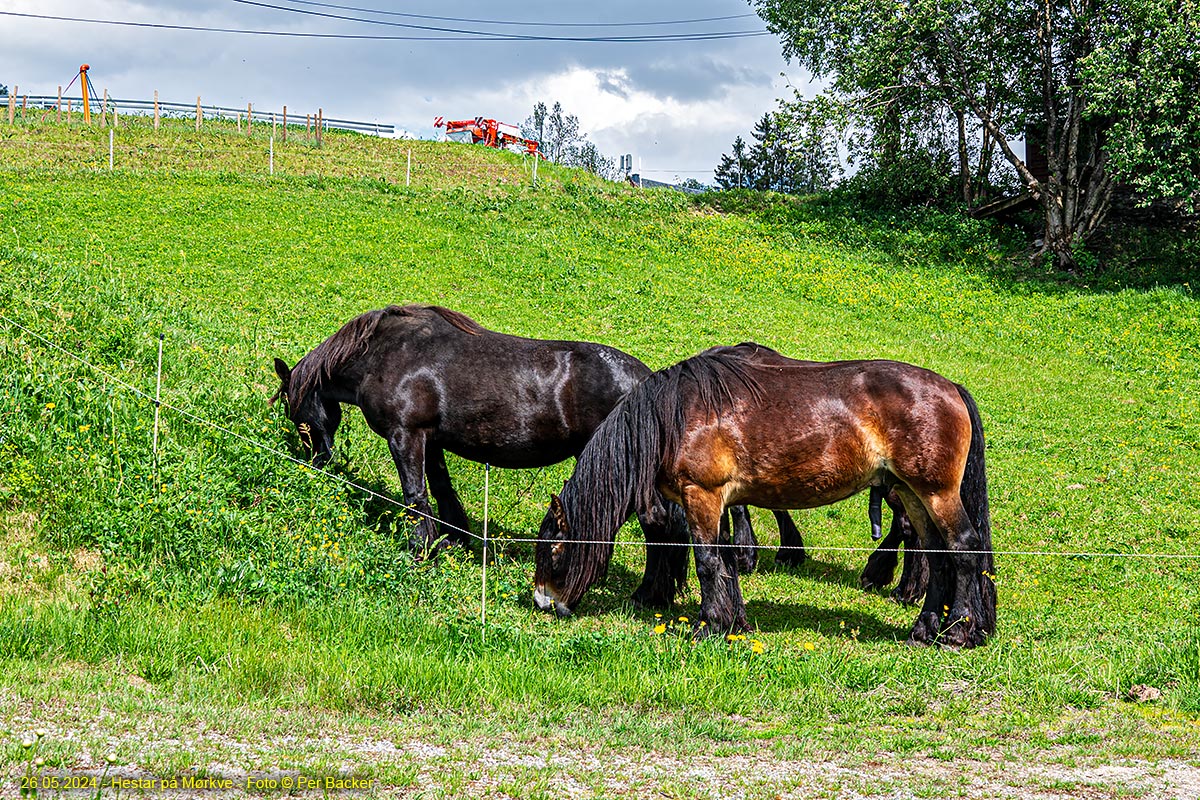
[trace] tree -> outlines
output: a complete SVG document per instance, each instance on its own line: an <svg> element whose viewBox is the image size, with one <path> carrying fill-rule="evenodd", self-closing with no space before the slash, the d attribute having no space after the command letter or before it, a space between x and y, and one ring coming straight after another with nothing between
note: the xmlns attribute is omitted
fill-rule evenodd
<svg viewBox="0 0 1200 800"><path fill-rule="evenodd" d="M907 113L938 116L952 124L964 199L970 203L980 184L987 181L995 153L1014 168L1022 184L1041 206L1044 226L1043 248L1061 268L1074 269L1076 250L1103 225L1110 205L1115 175L1155 175L1138 187L1158 194L1196 186L1185 174L1196 158L1200 115L1173 100L1149 121L1131 101L1147 89L1103 84L1119 75L1136 85L1152 65L1170 85L1156 87L1172 98L1195 98L1200 77L1197 53L1196 0L967 0L867 0L849 5L831 0L753 0L758 12L783 39L785 57L795 58L817 76L829 78L835 95L872 122L872 131L885 160ZM1050 175L1037 177L1010 143L1022 137L1045 153ZM1166 129L1170 142L1152 143ZM1168 26L1165 35L1150 29L1158 23ZM974 161L968 156L973 144L978 150Z"/></svg>
<svg viewBox="0 0 1200 800"><path fill-rule="evenodd" d="M755 181L753 187L760 190L772 190L780 192L788 192L792 190L793 167L791 155L781 131L781 124L777 114L765 113L754 126L752 133L755 142L750 151L750 156L755 165Z"/></svg>
<svg viewBox="0 0 1200 800"><path fill-rule="evenodd" d="M519 126L522 136L538 141L540 152L555 163L583 168L607 179L615 180L619 178L618 169L614 160L604 155L580 130L580 124L577 116L565 113L560 102L556 101L549 110L544 102L536 102L531 115Z"/></svg>
<svg viewBox="0 0 1200 800"><path fill-rule="evenodd" d="M1200 13L1195 2L1185 3L1157 0L1122 4L1121 12L1100 20L1100 39L1107 44L1088 55L1081 70L1089 90L1089 117L1108 121L1107 148L1113 178L1137 187L1142 199L1182 198L1195 210L1200 192L1200 124L1196 101L1200 88Z"/></svg>
<svg viewBox="0 0 1200 800"><path fill-rule="evenodd" d="M733 153L723 155L714 173L717 186L722 189L741 188L776 191L784 193L812 192L829 188L842 171L838 159L836 133L824 103L799 101L791 104L781 103L780 111L765 113L751 130L754 144L748 146L743 138L738 136L733 144Z"/></svg>
<svg viewBox="0 0 1200 800"><path fill-rule="evenodd" d="M829 189L843 173L838 152L838 131L845 127L836 106L823 95L808 101L798 96L794 102L781 102L781 108L776 117L791 167L789 191L809 194Z"/></svg>
<svg viewBox="0 0 1200 800"><path fill-rule="evenodd" d="M520 127L521 135L526 138L535 140L540 143L544 138L547 109L545 103L538 101L534 106L532 114L528 117Z"/></svg>
<svg viewBox="0 0 1200 800"><path fill-rule="evenodd" d="M745 142L739 135L735 140L732 147L732 155L723 154L714 174L717 186L722 189L743 188L752 187L757 181L756 169Z"/></svg>

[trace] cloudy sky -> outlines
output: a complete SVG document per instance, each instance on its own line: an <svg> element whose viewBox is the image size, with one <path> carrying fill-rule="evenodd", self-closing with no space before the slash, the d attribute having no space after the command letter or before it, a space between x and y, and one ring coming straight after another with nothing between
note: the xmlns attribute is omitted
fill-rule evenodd
<svg viewBox="0 0 1200 800"><path fill-rule="evenodd" d="M609 157L631 152L647 177L711 179L712 168L737 135L747 136L755 120L808 81L802 71L782 60L778 40L771 35L684 41L626 42L569 41L526 38L486 41L487 37L558 37L593 38L765 31L745 0L671 0L651 3L634 1L485 3L478 0L261 0L166 0L140 3L123 0L0 0L0 81L24 94L56 94L86 61L96 91L127 99L148 99L156 89L164 101L221 105L303 113L322 107L327 117L391 123L420 137L434 138L434 117L464 118L482 115L520 124L538 101L561 101L565 111L578 115L582 129ZM148 26L173 26L316 34L324 37L278 36ZM41 19L21 14L143 24L147 27ZM398 37L439 37L450 41L423 41Z"/></svg>

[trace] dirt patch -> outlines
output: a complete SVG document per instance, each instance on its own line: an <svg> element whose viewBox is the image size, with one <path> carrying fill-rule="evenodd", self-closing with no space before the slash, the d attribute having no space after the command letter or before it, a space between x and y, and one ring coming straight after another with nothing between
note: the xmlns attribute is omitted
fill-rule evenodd
<svg viewBox="0 0 1200 800"><path fill-rule="evenodd" d="M143 680L115 674L101 679L147 698L139 712L120 702L84 713L52 701L24 699L11 690L0 690L0 728L18 740L42 728L45 752L56 754L54 774L103 775L108 753L117 755L107 774L143 784L123 794L158 797L161 782L199 776L230 780L225 788L188 789L184 784L160 791L176 798L270 797L270 781L290 781L292 796L324 797L312 787L328 780L357 784L339 791L373 797L728 798L909 798L921 796L1019 800L1091 800L1135 796L1143 800L1194 800L1200 796L1200 766L1181 760L1144 761L1062 750L1032 751L1017 744L1012 751L946 759L881 752L870 754L823 752L807 758L779 757L781 740L712 743L711 751L684 755L652 751L635 745L580 744L578 736L537 736L509 728L462 736L451 735L434 720L365 720L297 710L273 712L240 730L237 722L199 718L195 710L183 711ZM12 787L25 765L11 760L0 767L5 787ZM472 727L465 717L447 724Z"/></svg>
<svg viewBox="0 0 1200 800"><path fill-rule="evenodd" d="M45 545L37 536L38 516L32 513L18 513L0 517L0 597L18 595L37 598L42 601L78 595L88 575L101 569L104 562L99 551L81 548L68 553L66 558L52 558Z"/></svg>

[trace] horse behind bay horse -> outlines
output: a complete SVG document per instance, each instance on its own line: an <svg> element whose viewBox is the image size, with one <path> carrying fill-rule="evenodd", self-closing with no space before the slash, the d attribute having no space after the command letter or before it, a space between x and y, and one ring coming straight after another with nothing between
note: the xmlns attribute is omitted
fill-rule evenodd
<svg viewBox="0 0 1200 800"><path fill-rule="evenodd" d="M650 376L627 395L595 432L560 497L554 495L540 530L535 559L535 600L542 609L568 614L610 559L616 530L629 512L660 492L683 507L690 530L701 594L697 634L747 628L747 619L736 566L727 549L718 547L721 515L727 504L745 503L770 508L810 508L836 502L872 486L895 487L930 564L928 589L909 641L975 647L994 631L996 599L981 420L968 390L929 370L894 361L809 362L792 360L758 344L714 348Z"/></svg>
<svg viewBox="0 0 1200 800"><path fill-rule="evenodd" d="M472 461L508 468L544 467L577 455L620 399L652 372L642 361L613 347L588 342L529 339L490 331L463 314L442 307L409 305L369 311L349 321L292 367L275 358L280 387L272 401L282 396L316 467L324 466L332 457L335 433L342 418L341 402L359 406L369 427L387 441L402 484L404 504L415 512L414 546L427 551L446 539L466 546L469 535L468 517L452 484L445 459L446 450ZM686 525L658 497L647 497L647 503L635 509L647 540L646 573L634 601L651 606L668 606L685 584L687 569ZM734 510L734 542L740 545L741 569L753 568L756 548L745 508ZM775 514L789 541L800 536L786 512ZM426 488L427 481L444 525L436 524Z"/></svg>

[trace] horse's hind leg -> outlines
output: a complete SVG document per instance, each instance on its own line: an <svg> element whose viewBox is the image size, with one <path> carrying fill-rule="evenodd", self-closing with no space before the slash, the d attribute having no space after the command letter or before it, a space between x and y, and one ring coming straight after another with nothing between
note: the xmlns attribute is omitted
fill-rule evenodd
<svg viewBox="0 0 1200 800"><path fill-rule="evenodd" d="M660 497L654 507L637 515L646 540L646 567L642 582L631 598L636 605L653 608L669 608L686 583L688 560L688 543L687 524L681 508L673 503L668 503Z"/></svg>
<svg viewBox="0 0 1200 800"><path fill-rule="evenodd" d="M876 550L869 556L863 571L860 576L860 585L863 590L881 589L887 586L892 582L898 562L898 549L902 542L901 533L897 524L897 518L894 515L892 524L888 534L880 543Z"/></svg>
<svg viewBox="0 0 1200 800"><path fill-rule="evenodd" d="M443 524L439 526L448 539L465 547L469 544L470 536L469 521L464 508L452 484L442 447L427 447L425 458L425 468L430 491L437 503L438 516Z"/></svg>
<svg viewBox="0 0 1200 800"><path fill-rule="evenodd" d="M981 542L956 492L932 496L914 507L906 501L905 506L918 531L928 564L929 574L925 601L912 633L911 641L921 644L938 643L953 647L974 646L982 643L987 632L981 622L985 617L982 589L984 557L979 553Z"/></svg>
<svg viewBox="0 0 1200 800"><path fill-rule="evenodd" d="M886 498L893 515L888 534L869 557L860 578L860 585L864 590L881 589L892 582L899 559L899 547L905 543L905 529L911 531L911 525L904 514L903 506L894 490L884 491L883 487L871 487L871 517L873 533L880 520L879 515L881 511L879 504ZM906 550L905 563L907 568L909 559Z"/></svg>
<svg viewBox="0 0 1200 800"><path fill-rule="evenodd" d="M929 580L929 565L912 524L902 507L893 510L893 528L899 529L899 536L904 546L903 568L900 579L891 597L897 602L904 605L913 605L919 602L926 593Z"/></svg>
<svg viewBox="0 0 1200 800"><path fill-rule="evenodd" d="M732 521L732 543L734 547L734 554L739 574L751 574L757 566L758 550L758 543L754 534L748 507L740 505L727 508L727 515L722 517L722 540L724 541L728 534L729 521Z"/></svg>
<svg viewBox="0 0 1200 800"><path fill-rule="evenodd" d="M987 560L982 552L982 539L972 524L957 492L947 498L935 498L931 503L930 512L946 535L950 556L952 581L951 588L946 594L951 600L949 610L941 630L941 641L949 646L966 647L981 645L990 631L983 593Z"/></svg>
<svg viewBox="0 0 1200 800"><path fill-rule="evenodd" d="M934 643L938 639L945 602L944 592L949 588L951 579L947 573L948 560L945 553L945 543L930 518L922 502L906 487L897 487L898 494L903 503L905 511L924 550L929 574L928 585L923 604L914 624L908 640L910 644L925 645Z"/></svg>
<svg viewBox="0 0 1200 800"><path fill-rule="evenodd" d="M806 560L807 555L800 532L788 512L784 510L773 510L773 514L779 527L780 545L775 558L776 563L788 566L799 566Z"/></svg>

